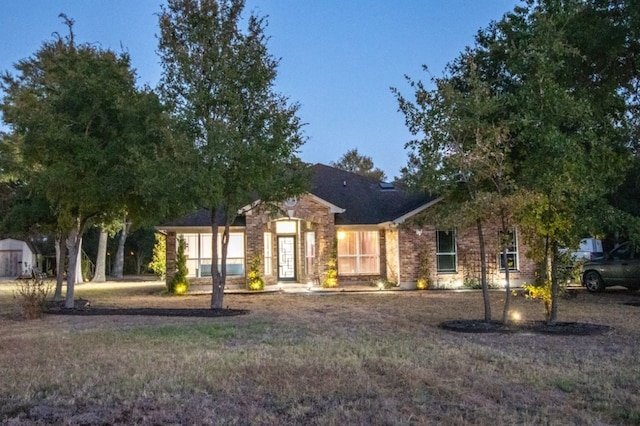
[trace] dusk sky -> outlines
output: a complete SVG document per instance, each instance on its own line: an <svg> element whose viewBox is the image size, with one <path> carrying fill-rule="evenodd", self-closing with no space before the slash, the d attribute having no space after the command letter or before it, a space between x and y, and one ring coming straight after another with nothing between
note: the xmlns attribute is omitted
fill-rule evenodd
<svg viewBox="0 0 640 426"><path fill-rule="evenodd" d="M260 16L268 15L269 52L280 59L276 90L301 105L300 118L307 124L304 129L307 140L301 151L301 159L311 163L337 161L348 149L357 148L360 153L372 157L376 166L382 168L390 179L397 175L408 157L403 145L411 138L389 87L398 87L405 96L412 95L404 80L405 74L415 79L428 79L421 66L426 64L433 76L440 76L446 64L473 42L476 32L523 2L515 0L247 0L245 14L253 10ZM51 40L55 32L66 35L66 28L58 15L62 13L75 20L75 41L92 43L117 51L128 50L140 83L156 87L162 71L156 53L158 28L157 16L162 0L25 0L3 2L0 18L0 71L13 70L14 63L35 53L44 41Z"/></svg>

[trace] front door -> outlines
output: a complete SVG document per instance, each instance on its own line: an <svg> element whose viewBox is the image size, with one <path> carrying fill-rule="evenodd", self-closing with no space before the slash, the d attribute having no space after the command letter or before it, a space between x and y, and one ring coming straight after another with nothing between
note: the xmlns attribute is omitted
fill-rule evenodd
<svg viewBox="0 0 640 426"><path fill-rule="evenodd" d="M296 277L296 267L295 244L296 240L295 236L278 236L277 240L278 242L278 281L295 281Z"/></svg>

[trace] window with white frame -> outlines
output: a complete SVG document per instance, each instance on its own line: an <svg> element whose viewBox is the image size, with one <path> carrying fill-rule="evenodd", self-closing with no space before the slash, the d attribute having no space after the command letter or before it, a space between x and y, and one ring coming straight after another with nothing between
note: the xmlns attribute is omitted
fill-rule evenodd
<svg viewBox="0 0 640 426"><path fill-rule="evenodd" d="M212 234L195 234L182 234L186 242L186 248L188 276L193 277L207 277L212 275ZM226 263L227 276L242 276L245 272L245 266L244 233L240 232L231 232L229 235L229 240ZM221 267L221 248L222 234L218 234L218 266Z"/></svg>
<svg viewBox="0 0 640 426"><path fill-rule="evenodd" d="M265 232L263 237L264 241L264 272L265 276L271 276L273 272L272 265L273 246L272 245L272 236L271 232Z"/></svg>
<svg viewBox="0 0 640 426"><path fill-rule="evenodd" d="M503 271L505 270L505 266L503 254L503 250L504 250L506 246L507 263L509 271L514 271L518 270L518 253L517 234L515 229L512 229L505 234L502 230L499 234L500 242L499 256L499 260L500 270Z"/></svg>
<svg viewBox="0 0 640 426"><path fill-rule="evenodd" d="M340 275L374 275L380 273L379 234L377 231L338 231L338 270Z"/></svg>
<svg viewBox="0 0 640 426"><path fill-rule="evenodd" d="M316 275L316 251L315 236L315 232L306 232L305 237L305 266L307 275Z"/></svg>
<svg viewBox="0 0 640 426"><path fill-rule="evenodd" d="M457 259L456 236L455 230L448 230L444 231L438 230L436 233L437 247L436 251L437 265L437 272L457 272Z"/></svg>

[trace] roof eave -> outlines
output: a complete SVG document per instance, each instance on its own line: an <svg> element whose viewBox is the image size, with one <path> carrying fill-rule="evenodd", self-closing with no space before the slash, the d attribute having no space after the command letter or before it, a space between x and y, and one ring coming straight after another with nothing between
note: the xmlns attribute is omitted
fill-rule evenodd
<svg viewBox="0 0 640 426"><path fill-rule="evenodd" d="M397 225L404 223L404 221L429 208L441 200L442 200L442 196L435 199L425 204L424 204L417 208L412 210L397 218L391 221L392 224Z"/></svg>

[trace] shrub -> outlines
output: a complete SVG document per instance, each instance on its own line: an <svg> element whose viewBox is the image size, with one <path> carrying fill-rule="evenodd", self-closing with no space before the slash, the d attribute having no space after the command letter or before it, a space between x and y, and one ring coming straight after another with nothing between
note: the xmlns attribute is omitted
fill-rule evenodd
<svg viewBox="0 0 640 426"><path fill-rule="evenodd" d="M525 292L526 298L529 299L539 299L543 301L545 309L545 316L547 320L550 318L551 312L551 304L552 300L551 295L551 281L547 280L542 284L523 284L522 288Z"/></svg>
<svg viewBox="0 0 640 426"><path fill-rule="evenodd" d="M187 260L185 253L186 245L186 241L181 235L178 239L178 243L176 265L176 273L168 283L168 291L172 294L182 294L186 293L189 287L189 281L187 277L188 271L186 264Z"/></svg>
<svg viewBox="0 0 640 426"><path fill-rule="evenodd" d="M426 247L423 247L419 254L419 264L418 279L416 283L416 288L420 290L434 288L434 285L431 273L430 264L429 254Z"/></svg>
<svg viewBox="0 0 640 426"><path fill-rule="evenodd" d="M327 268L322 284L323 287L328 288L333 288L338 287L338 280L337 257L337 240L334 241L330 255L330 257L327 263Z"/></svg>
<svg viewBox="0 0 640 426"><path fill-rule="evenodd" d="M15 291L14 292L14 299L21 310L22 316L26 319L35 319L40 318L43 316L45 309L46 299L51 289L51 283L45 283L43 279L38 277L35 277L29 280L21 280L17 282Z"/></svg>
<svg viewBox="0 0 640 426"><path fill-rule="evenodd" d="M247 286L248 290L256 291L264 289L264 281L261 274L261 261L260 257L257 253L253 255L251 260L249 270L247 282Z"/></svg>
<svg viewBox="0 0 640 426"><path fill-rule="evenodd" d="M149 269L153 271L154 273L159 279L164 280L166 275L166 236L160 233L155 233L155 244L153 250L152 260L149 264Z"/></svg>

